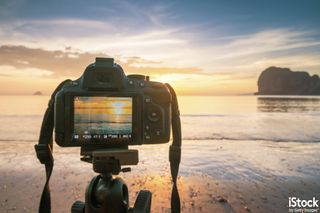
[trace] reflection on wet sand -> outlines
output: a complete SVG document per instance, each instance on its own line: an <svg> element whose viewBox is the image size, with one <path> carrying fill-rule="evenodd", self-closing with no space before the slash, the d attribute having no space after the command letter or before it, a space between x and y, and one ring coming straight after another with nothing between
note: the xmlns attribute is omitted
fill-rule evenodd
<svg viewBox="0 0 320 213"><path fill-rule="evenodd" d="M282 96L268 96L266 97L258 97L258 101L257 108L259 112L311 112L320 111L320 97L312 96L300 96L302 97L294 96L290 96L286 97Z"/></svg>
<svg viewBox="0 0 320 213"><path fill-rule="evenodd" d="M231 213L264 212L288 212L287 203L290 196L310 198L319 194L320 163L318 159L320 147L320 143L312 143L308 144L284 142L280 143L255 141L210 141L184 141L181 164L178 181L178 187L180 194L182 212L227 212ZM38 161L34 153L33 144L24 142L0 142L1 165L0 170L0 212L36 212L37 210L44 181L44 168ZM130 204L132 206L139 190L146 189L152 191L152 212L170 212L171 185L170 170L167 157L168 151L168 144L156 145L138 147L140 163L136 166L132 166L131 173L121 173L120 175L126 182L129 188ZM96 175L92 170L92 165L79 160L79 148L62 148L54 146L55 167L51 182L53 212L68 213L74 200L84 200L85 189L90 179Z"/></svg>

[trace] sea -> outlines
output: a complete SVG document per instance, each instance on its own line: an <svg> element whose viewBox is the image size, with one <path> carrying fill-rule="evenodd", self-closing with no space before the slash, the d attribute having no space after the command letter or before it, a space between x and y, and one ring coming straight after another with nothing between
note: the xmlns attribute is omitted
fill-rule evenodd
<svg viewBox="0 0 320 213"><path fill-rule="evenodd" d="M320 143L320 96L178 96L181 118L183 140L199 141L204 140L221 141L225 140L240 141L269 141L277 143L285 142ZM14 141L37 142L43 115L48 104L49 96L0 96L0 141Z"/></svg>
<svg viewBox="0 0 320 213"><path fill-rule="evenodd" d="M319 179L320 175L320 96L182 96L178 97L181 116L182 130L182 150L178 181L178 186L182 203L182 212L212 212L211 208L224 207L227 212L242 212L249 208L251 212L288 212L288 198L293 196L307 200L318 196L320 191ZM0 96L0 204L0 212L16 211L23 212L22 208L27 209L26 212L36 212L39 198L44 182L44 168L37 160L33 145L37 143L42 119L50 96ZM170 144L157 144L131 147L139 151L139 164L131 167L131 172L120 174L130 186L131 200L136 197L136 192L141 189L152 190L153 211L169 212L171 184L168 154ZM54 207L62 208L60 212L70 212L70 205L77 199L84 199L85 187L90 179L95 175L90 164L80 161L79 148L63 148L53 145L55 166L51 183ZM222 198L227 201L221 203L214 200Z"/></svg>

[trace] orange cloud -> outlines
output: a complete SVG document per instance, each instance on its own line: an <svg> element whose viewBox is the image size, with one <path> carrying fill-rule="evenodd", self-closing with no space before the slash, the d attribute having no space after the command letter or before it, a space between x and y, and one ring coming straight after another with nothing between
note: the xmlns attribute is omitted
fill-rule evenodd
<svg viewBox="0 0 320 213"><path fill-rule="evenodd" d="M75 79L81 76L86 66L93 62L97 56L101 56L108 57L108 55L100 52L84 52L69 47L64 50L58 50L54 51L22 46L4 45L0 47L0 94L31 94L35 91L40 90L46 94L50 94L57 84L65 78ZM237 70L233 71L209 72L197 67L185 67L185 68L170 66L163 66L161 61L148 60L140 57L121 57L117 56L116 60L123 68L127 74L137 73L151 76L151 80L169 83L176 88L178 95L220 95L243 94L252 93L256 91L256 80L258 76L258 72L240 72Z"/></svg>

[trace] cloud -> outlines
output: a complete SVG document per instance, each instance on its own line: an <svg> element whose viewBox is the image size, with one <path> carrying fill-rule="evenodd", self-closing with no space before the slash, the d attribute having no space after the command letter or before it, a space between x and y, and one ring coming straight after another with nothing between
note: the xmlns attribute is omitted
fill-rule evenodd
<svg viewBox="0 0 320 213"><path fill-rule="evenodd" d="M60 18L58 19L47 19L43 20L39 19L19 20L15 20L8 22L2 22L1 25L2 31L2 35L13 35L13 38L23 38L26 40L39 37L45 36L46 39L62 37L68 38L77 37L86 37L93 34L100 35L109 32L115 33L118 29L114 25L104 21L93 20L87 19L78 19L66 18L62 19Z"/></svg>
<svg viewBox="0 0 320 213"><path fill-rule="evenodd" d="M43 77L47 76L54 77L76 77L80 76L86 67L90 64L94 62L96 57L101 56L108 57L108 55L97 52L83 52L67 47L64 51L60 50L53 51L35 48L30 48L23 46L2 45L4 46L0 46L0 65L2 69L7 71L0 71L2 75L20 76L29 74L34 76ZM131 57L125 58L118 58L125 71L129 73L139 73L153 76L176 73L181 74L201 74L202 70L195 67L184 68L168 67L151 67L155 64L161 64L161 62L148 60L138 57ZM14 68L17 69L15 72Z"/></svg>
<svg viewBox="0 0 320 213"><path fill-rule="evenodd" d="M209 31L201 31L201 27L192 25L175 27L163 24L163 16L167 14L166 6L153 7L150 11L141 11L138 6L123 2L118 4L136 17L132 20L128 17L116 17L107 21L87 19L67 18L37 20L33 19L21 20L16 20L9 22L0 22L0 38L3 44L18 45L52 51L58 50L64 52L66 47L71 46L81 54L94 53L114 56L120 59L130 58L136 56L149 61L155 61L160 63L150 63L144 66L142 62L130 65L130 67L150 67L155 68L172 67L184 70L191 68L196 67L204 73L213 74L221 72L258 72L265 67L257 66L262 64L273 65L289 64L287 62L279 63L279 59L288 60L294 54L303 58L306 65L305 69L318 73L320 69L320 62L312 67L308 66L314 58L320 56L320 40L314 36L315 32L284 28L268 29L252 33L221 36L222 33L217 31L219 25ZM142 18L148 19L150 23L134 31L135 26L139 26ZM159 68L153 72L159 72ZM290 67L296 69L301 67Z"/></svg>
<svg viewBox="0 0 320 213"><path fill-rule="evenodd" d="M217 58L218 59L234 58L239 57L256 55L267 54L271 52L286 51L294 49L302 48L315 47L320 47L320 41L318 40L308 39L308 32L295 31L291 31L286 29L276 29L274 30L268 30L260 32L237 39L233 41L227 45L222 49L229 50L228 54L224 54Z"/></svg>
<svg viewBox="0 0 320 213"><path fill-rule="evenodd" d="M86 19L63 19L32 20L16 20L9 22L0 22L0 38L3 44L7 44L19 46L26 46L32 48L39 48L47 50L64 50L66 47L71 46L85 52L99 52L126 57L138 56L150 60L158 60L163 61L163 59L173 57L178 54L178 50L181 50L186 44L187 40L177 36L177 32L179 32L180 28L169 28L153 27L140 31L133 30L132 27L127 28L128 23L125 21L119 24L113 23L109 21L101 21ZM139 23L133 26L140 26Z"/></svg>
<svg viewBox="0 0 320 213"><path fill-rule="evenodd" d="M197 64L197 66L209 72L215 73L224 72L228 73L237 72L259 72L266 67L257 66L263 61L264 66L290 64L295 67L298 64L287 63L293 59L301 58L300 62L300 66L305 66L305 69L314 72L320 72L320 40L313 37L313 32L297 31L286 29L271 29L251 34L238 36L230 39L222 43L218 41L213 40L211 44L204 47L198 46L193 48L193 52L184 52L184 56L189 59L185 61L185 66L190 66L192 64Z"/></svg>
<svg viewBox="0 0 320 213"><path fill-rule="evenodd" d="M29 77L45 77L50 76L54 73L51 71L42 69L32 68L18 68L11 66L1 66L0 64L0 76L4 76L8 77L10 76Z"/></svg>
<svg viewBox="0 0 320 213"><path fill-rule="evenodd" d="M139 73L150 75L154 80L167 81L187 90L192 94L201 91L210 94L212 89L221 91L226 90L233 92L245 87L255 90L256 80L261 71L270 66L282 66L297 70L305 70L315 74L320 74L320 49L319 30L310 27L308 23L312 22L309 18L312 14L310 10L304 11L308 14L303 21L306 25L298 25L304 16L301 12L299 18L290 18L290 24L281 24L280 21L288 18L291 13L296 15L292 9L284 17L282 12L281 17L273 11L279 7L270 7L270 17L264 20L264 13L255 9L261 6L239 4L236 11L231 9L228 4L194 4L186 3L182 5L171 1L158 3L146 1L140 2L108 0L100 4L88 4L84 2L67 2L60 0L64 6L60 7L57 3L34 4L28 0L3 0L0 4L0 76L21 76L29 75L42 80L56 80L62 78L76 78L81 75L86 66L94 61L96 56L109 56L115 58L117 63L122 65L126 73ZM251 8L251 13L242 13ZM279 23L274 23L269 20L279 20ZM217 85L225 85L219 90ZM252 19L252 17L261 17L262 19Z"/></svg>
<svg viewBox="0 0 320 213"><path fill-rule="evenodd" d="M17 46L5 45L0 47L0 65L5 65L13 67L17 69L28 71L28 69L32 69L47 70L52 73L51 77L58 76L75 76L80 75L86 66L94 60L95 55L88 53L79 53L75 51L70 50L62 51L51 51L40 49L29 48L24 46ZM11 69L6 73L9 75L13 75L18 74Z"/></svg>
<svg viewBox="0 0 320 213"><path fill-rule="evenodd" d="M119 27L116 22L86 19L66 18L39 20L15 20L9 23L0 21L0 39L4 45L0 46L0 66L9 66L0 75L22 76L24 72L30 72L32 68L39 71L33 70L34 76L42 78L76 78L82 74L86 66L91 63L99 56L109 56L114 58L124 69L126 73L139 73L151 76L153 80L166 81L181 87L190 87L193 91L197 91L196 86L204 91L213 85L250 84L251 90L256 84L256 80L262 70L270 66L288 67L292 69L309 71L313 74L320 74L320 42L314 31L303 31L295 29L280 28L276 29L268 29L252 33L227 35L226 37L221 37L221 32L215 34L215 30L201 32L201 27L192 25L175 27L163 25L162 16L156 13L153 18L151 13L141 15L135 8L131 8L132 12L144 17L150 15L149 20L153 19L149 26L139 30L132 30L133 22L122 20L123 24ZM12 67L19 71L13 71Z"/></svg>

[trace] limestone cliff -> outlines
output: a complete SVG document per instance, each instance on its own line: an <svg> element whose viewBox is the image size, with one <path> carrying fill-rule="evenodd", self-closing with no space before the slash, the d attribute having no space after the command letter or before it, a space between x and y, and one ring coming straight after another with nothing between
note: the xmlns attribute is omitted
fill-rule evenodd
<svg viewBox="0 0 320 213"><path fill-rule="evenodd" d="M318 75L309 76L309 73L301 71L292 71L288 68L270 67L262 72L258 80L258 92L255 94L262 95L320 95L320 80Z"/></svg>

